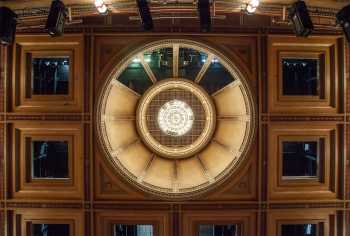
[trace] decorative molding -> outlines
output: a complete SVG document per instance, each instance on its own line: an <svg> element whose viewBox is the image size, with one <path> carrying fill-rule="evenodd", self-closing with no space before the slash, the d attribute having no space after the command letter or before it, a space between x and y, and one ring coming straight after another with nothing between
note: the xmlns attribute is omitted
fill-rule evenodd
<svg viewBox="0 0 350 236"><path fill-rule="evenodd" d="M73 209L81 209L83 208L83 204L81 203L74 203L66 202L68 203L58 202L54 203L50 202L45 203L43 202L26 202L14 201L10 201L8 202L7 203L7 207L12 208L46 208L44 209L51 208L57 208L62 209L60 208Z"/></svg>
<svg viewBox="0 0 350 236"><path fill-rule="evenodd" d="M253 168L254 163L253 162L247 171L246 169L246 173L242 176L238 182L234 184L232 188L230 188L222 193L224 195L230 196L235 195L247 195L251 196L254 195L254 188L256 188L256 180L255 182L256 175L254 172L254 166Z"/></svg>
<svg viewBox="0 0 350 236"><path fill-rule="evenodd" d="M100 211L95 213L95 222L96 220L95 235L112 235L112 225L117 223L132 224L149 224L153 225L154 229L154 235L157 236L171 235L170 232L171 227L170 222L170 213L166 211L148 210L113 210Z"/></svg>
<svg viewBox="0 0 350 236"><path fill-rule="evenodd" d="M302 114L309 113L312 117L317 113L320 117L324 114L341 114L343 111L340 101L344 98L343 77L339 69L343 68L342 61L337 58L344 57L344 53L341 49L341 36L315 37L304 38L292 37L288 37L273 35L268 35L267 46L268 78L267 82L268 90L268 105L270 113L281 114L287 113L292 114ZM319 61L319 92L315 95L311 96L305 95L297 95L291 96L283 94L283 69L282 62L284 58L311 58Z"/></svg>
<svg viewBox="0 0 350 236"><path fill-rule="evenodd" d="M10 164L8 165L11 175L9 179L9 193L12 199L52 199L77 200L83 198L83 175L84 171L83 164L83 144L84 132L82 124L73 122L61 123L63 122L39 122L16 122L10 125L7 138L10 145L9 157L7 159ZM28 141L34 140L62 140L68 142L68 177L63 179L40 179L40 180L28 178L31 174L31 167L26 163L30 163L28 159L32 155L28 147Z"/></svg>
<svg viewBox="0 0 350 236"><path fill-rule="evenodd" d="M76 209L54 209L56 210L48 209L44 209L38 208L33 211L32 209L21 208L14 210L11 218L12 222L10 226L14 228L8 230L13 230L13 235L29 235L32 233L28 232L31 227L27 227L34 223L43 223L66 224L70 225L69 231L70 231L69 235L77 236L84 235L84 215L82 210Z"/></svg>
<svg viewBox="0 0 350 236"><path fill-rule="evenodd" d="M0 124L0 201L2 201L3 200L5 196L4 189L5 191L5 178L6 180L5 173L5 157L6 153L5 155L5 128L4 124ZM1 206L2 204L2 202L0 204Z"/></svg>
<svg viewBox="0 0 350 236"><path fill-rule="evenodd" d="M300 210L294 209L285 209L287 210L276 209L276 210L268 212L267 217L267 235L272 236L281 236L280 231L281 224L285 223L290 224L304 222L311 222L315 224L322 225L324 231L324 235L336 235L337 230L336 219L336 213L335 209L298 209Z"/></svg>
<svg viewBox="0 0 350 236"><path fill-rule="evenodd" d="M234 52L242 61L249 70L250 73L254 73L255 71L256 66L254 62L256 62L254 60L255 58L253 54L253 50L252 45L246 42L239 45L237 44L229 44L225 43L223 46L227 48L230 51Z"/></svg>
<svg viewBox="0 0 350 236"><path fill-rule="evenodd" d="M321 202L317 203L272 203L269 205L269 209L294 209L298 208L303 209L308 208L315 208L319 209L326 208L342 208L344 204L340 202Z"/></svg>
<svg viewBox="0 0 350 236"><path fill-rule="evenodd" d="M57 38L53 38L47 35L39 35L32 37L29 35L16 35L16 39L12 48L12 78L9 82L9 91L11 103L10 107L13 112L26 113L24 112L51 113L60 113L58 112L68 113L81 112L84 101L84 86L85 82L84 71L84 39L83 34L71 34L64 37ZM33 82L32 61L35 57L41 58L50 56L69 57L70 63L68 81L68 89L67 94L52 94L48 95L38 94L33 94L31 82Z"/></svg>
<svg viewBox="0 0 350 236"><path fill-rule="evenodd" d="M182 234L180 235L193 236L198 235L198 224L203 222L211 224L220 223L225 223L230 222L230 224L234 223L239 225L242 231L240 235L244 236L248 236L257 235L257 230L256 226L257 222L257 216L256 212L249 210L230 210L227 209L219 211L202 210L194 211L183 211L182 218Z"/></svg>
<svg viewBox="0 0 350 236"><path fill-rule="evenodd" d="M100 176L101 185L100 183L101 189L101 193L106 194L112 194L123 195L127 194L127 192L114 183L108 175L101 169L100 171L101 173L101 178Z"/></svg>
<svg viewBox="0 0 350 236"><path fill-rule="evenodd" d="M270 120L271 121L292 121L290 122L297 121L327 121L340 122L344 122L344 116L326 116L322 115L318 116L305 115L305 116L300 115L296 116L292 115L269 115L268 117L264 116L264 121Z"/></svg>
<svg viewBox="0 0 350 236"><path fill-rule="evenodd" d="M6 116L6 120L10 122L13 121L82 121L84 120L82 115L80 114L21 114L13 113L15 114L7 113ZM90 115L86 115L84 116L90 117Z"/></svg>
<svg viewBox="0 0 350 236"><path fill-rule="evenodd" d="M324 124L318 123L296 123L292 124L287 122L277 122L268 126L268 142L267 146L268 150L268 195L271 200L294 200L312 199L317 200L342 199L339 195L343 188L339 180L342 175L341 163L344 161L344 156L340 150L344 135L342 125L338 125L334 123L328 123ZM318 167L321 170L315 179L306 178L298 179L299 178L285 179L282 176L283 163L281 146L284 141L321 141L322 140L323 145L320 150L324 150L318 158Z"/></svg>
<svg viewBox="0 0 350 236"><path fill-rule="evenodd" d="M95 209L99 209L122 210L148 210L165 211L169 211L171 210L171 206L169 204L165 203L164 204L158 203L154 203L150 204L142 203L134 202L136 203L94 203L93 208Z"/></svg>
<svg viewBox="0 0 350 236"><path fill-rule="evenodd" d="M350 125L346 124L345 144L346 148L346 168L345 179L339 180L339 186L346 186L345 195L347 200L341 199L324 199L319 201L311 200L306 195L299 201L282 199L271 201L265 198L269 184L266 178L273 172L266 170L271 156L267 145L268 135L274 122L285 122L285 127L306 122L317 122L322 126L331 123L350 122L350 107L349 46L347 50L346 58L347 62L346 68L347 99L340 98L347 108L347 114L324 114L296 115L289 112L278 114L260 114L261 127L259 131L260 144L253 144L257 153L263 152L263 155L253 154L246 159L255 160L261 160L251 164L247 170L243 170L237 175L233 175L224 183L207 193L189 201L185 200L162 201L155 197L136 191L132 184L122 181L123 177L117 174L103 161L104 157L98 153L100 148L97 143L97 136L90 123L95 117L93 108L95 104L89 104L88 113L4 113L2 103L5 92L3 87L4 81L4 71L0 72L0 121L7 121L0 124L0 235L5 235L5 220L10 236L17 234L10 229L17 223L13 213L25 210L28 214L45 215L52 220L57 211L65 211L65 216L69 216L75 211L79 211L83 216L83 220L79 222L79 227L86 232L74 236L84 235L88 236L97 235L92 229L100 226L96 214L108 214L112 217L119 214L128 219L142 215L146 218L147 213L156 210L167 215L169 222L166 227L172 233L164 234L170 236L183 235L181 230L189 225L189 221L183 220L187 213L195 211L202 217L217 220L217 214L229 212L240 214L246 212L253 212L260 217L260 222L256 225L257 233L248 236L266 236L267 227L275 225L267 220L271 213L286 210L300 213L292 216L300 219L308 216L309 210L316 213L314 218L321 217L326 218L322 212L328 210L337 210L339 214L331 215L339 225L345 224L344 236L350 233L350 151L350 129ZM29 129L31 124L42 125L43 121L59 123L85 123L83 143L84 154L80 156L86 162L80 166L84 168L85 182L83 186L85 199L76 200L56 200L36 199L32 197L17 199L10 199L12 194L7 194L7 199L3 199L4 163L4 127L10 127L16 124L27 124ZM104 69L119 56L133 48L129 45L139 45L154 39L162 39L169 36L168 30L165 34L149 33L118 33L105 36L108 31L117 31L113 26L107 26L108 29L79 28L75 29L86 33L85 38L94 39L94 44L86 47L86 51L93 50L98 55L93 55L93 61L89 57L83 58L84 66L91 64L92 68L85 68L83 78L90 83L84 97L94 102L99 86L103 81L105 73ZM231 40L234 45L238 37L232 34L212 33L203 35L197 34L186 34L182 27L178 27L179 33L171 34L180 38L194 38L209 42L213 45L224 49L227 45L221 47L221 40ZM249 59L247 52L248 48L241 49L237 46L233 46L232 50L246 65L249 60L255 61L256 51L251 51L253 58ZM270 30L260 29L262 31L236 28L235 32L241 35L245 32L259 33L263 39ZM256 91L263 91L257 98L261 104L263 96L270 91L259 90L257 82ZM11 171L7 171L7 177L8 183L15 176ZM228 195L226 199L216 198L215 194L221 195L220 191ZM255 188L256 194L248 196L249 188ZM133 212L132 216L126 217L122 214L126 211ZM91 69L91 80L85 79L89 69ZM262 54L258 61L265 60L269 55ZM250 179L249 175L255 176L255 179L262 178L258 187L259 181ZM70 31L77 25L69 25L66 32ZM245 37L259 41L258 36ZM263 40L259 50L264 50L265 44ZM0 60L0 68L3 68L4 61ZM262 80L259 86L263 86L266 81ZM97 11L91 4L91 11ZM35 39L38 35L27 36ZM257 75L249 80L257 80ZM227 33L234 29L227 28ZM19 214L19 219L26 214ZM258 66L254 72L259 73ZM41 14L47 16L47 11ZM113 50L108 53L108 47ZM86 134L87 129L92 133ZM340 133L337 137L344 137ZM2 46L1 53L5 51Z"/></svg>
<svg viewBox="0 0 350 236"><path fill-rule="evenodd" d="M98 73L96 79L100 81L99 92L96 104L96 130L100 146L104 154L117 172L133 185L146 192L164 199L191 199L204 193L214 188L231 176L234 171L243 165L248 158L247 153L255 137L256 127L256 110L254 98L252 94L251 77L246 75L241 72L240 65L242 64L240 59L230 57L228 53L223 54L224 50L218 50L203 42L177 38L167 38L160 40L153 40L135 48L121 59L117 57L104 68L102 74ZM200 154L201 159L205 158L209 166L214 164L209 162L208 155L214 152L215 148L217 152L225 153L226 157L225 161L227 166L221 167L222 171L216 173L213 177L214 181L202 181L201 176L197 177L199 184L193 185L183 183L183 188L178 188L176 183L172 184L177 177L164 177L165 180L172 179L167 182L158 183L153 181L148 182L141 178L142 173L132 171L140 166L130 168L130 164L135 162L128 159L121 159L121 155L130 153L123 149L127 144L132 143L137 139L140 132L136 132L133 121L111 122L108 117L112 111L116 114L116 99L121 100L126 97L129 97L124 102L125 112L129 115L134 115L135 109L135 104L139 103L138 99L140 95L120 83L116 83L116 80L135 56L146 51L151 51L166 47L173 47L173 45L179 45L180 47L191 48L209 55L214 55L233 77L238 83L232 86L227 85L228 90L223 90L212 96L214 100L219 113L220 109L224 115L228 105L233 107L229 112L236 112L247 116L246 125L240 125L240 132L237 126L234 130L242 133L236 140L232 141L229 137L227 129L231 129L234 125L233 123L221 121L217 121L218 127L216 131L217 136L220 132L224 135L215 137L215 139L219 138L224 141L229 145L239 147L239 151L234 153L234 156L228 153L226 148L221 147L213 142L204 150ZM164 173L170 175L168 170L170 166L168 158L157 157L155 163L161 163L163 167L158 169ZM244 107L242 110L234 110L235 105L226 103L228 99L225 99L236 92L240 93L237 99L241 105L237 109ZM141 141L139 149L140 161L136 163L143 163L146 155L149 150L145 148ZM256 42L250 38L249 42L244 43L244 39L240 37L239 42L245 45ZM100 68L101 64L95 63L95 68ZM124 94L122 98L115 94ZM227 158L232 158L231 162L226 161ZM224 38L227 42L231 40ZM148 95L147 91L143 96ZM108 37L108 42L112 39Z"/></svg>
<svg viewBox="0 0 350 236"><path fill-rule="evenodd" d="M237 209L238 210L249 209L256 210L260 208L259 205L260 207L259 203L248 202L240 203L210 203L202 204L204 203L194 204L185 204L181 205L182 212L183 211L187 211L206 210L213 210L211 211L218 210L224 210L222 209L229 210L233 210Z"/></svg>

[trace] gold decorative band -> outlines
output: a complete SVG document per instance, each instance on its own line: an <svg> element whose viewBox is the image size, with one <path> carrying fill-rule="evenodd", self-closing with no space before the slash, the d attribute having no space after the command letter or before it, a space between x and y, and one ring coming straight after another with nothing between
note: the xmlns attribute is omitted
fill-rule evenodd
<svg viewBox="0 0 350 236"><path fill-rule="evenodd" d="M212 101L210 96L199 86L190 80L180 79L173 79L161 80L148 90L145 93L140 99L136 114L137 114L136 121L138 132L145 144L156 153L161 156L167 158L184 158L192 156L199 152L210 140L215 129L216 119L216 115L214 103ZM202 108L201 110L205 119L204 124L198 136L189 144L178 147L174 147L169 145L165 145L155 138L149 128L147 121L147 112L152 101L159 94L170 89L184 90L197 98ZM152 114L155 116L158 114ZM190 108L191 104L189 104Z"/></svg>

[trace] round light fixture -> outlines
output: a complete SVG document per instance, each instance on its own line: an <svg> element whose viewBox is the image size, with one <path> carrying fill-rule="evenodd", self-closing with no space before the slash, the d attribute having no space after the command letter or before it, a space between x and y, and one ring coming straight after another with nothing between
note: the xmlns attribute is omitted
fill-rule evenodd
<svg viewBox="0 0 350 236"><path fill-rule="evenodd" d="M209 95L198 85L188 80L177 78L179 79L168 79L160 81L153 86L143 95L138 104L136 115L136 121L138 132L144 143L155 153L165 158L183 159L196 154L210 141L215 128L215 124L216 114L215 107Z"/></svg>
<svg viewBox="0 0 350 236"><path fill-rule="evenodd" d="M187 103L176 99L166 102L160 109L158 115L158 124L160 128L165 134L173 136L183 136L191 130L193 125L194 115L192 110Z"/></svg>

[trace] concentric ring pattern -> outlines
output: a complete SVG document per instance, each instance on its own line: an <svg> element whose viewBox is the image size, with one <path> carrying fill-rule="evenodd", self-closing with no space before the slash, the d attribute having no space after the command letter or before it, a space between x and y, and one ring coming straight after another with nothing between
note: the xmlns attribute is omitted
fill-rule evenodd
<svg viewBox="0 0 350 236"><path fill-rule="evenodd" d="M255 110L252 96L246 81L234 64L219 52L203 44L194 41L173 39L158 41L144 46L133 52L118 64L106 80L97 103L97 132L106 155L116 170L130 182L143 190L165 198L175 199L192 197L210 190L236 171L243 161L254 135L255 125Z"/></svg>
<svg viewBox="0 0 350 236"><path fill-rule="evenodd" d="M215 120L216 116L215 107L209 95L200 86L189 80L176 78L174 79L166 79L154 84L151 88L147 90L138 103L138 108L136 112L136 122L139 134L145 144L156 153L165 158L175 158L180 159L192 156L198 153L210 140L215 128Z"/></svg>

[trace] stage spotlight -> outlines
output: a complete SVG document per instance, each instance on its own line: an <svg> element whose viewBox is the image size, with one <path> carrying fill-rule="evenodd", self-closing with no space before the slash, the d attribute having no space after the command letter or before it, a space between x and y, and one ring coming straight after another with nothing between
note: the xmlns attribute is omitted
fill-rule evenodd
<svg viewBox="0 0 350 236"><path fill-rule="evenodd" d="M336 15L337 23L342 26L343 29L345 34L348 41L349 43L350 41L350 4L339 11Z"/></svg>
<svg viewBox="0 0 350 236"><path fill-rule="evenodd" d="M250 0L246 5L246 10L247 14L251 14L255 12L260 3L260 1L258 0Z"/></svg>
<svg viewBox="0 0 350 236"><path fill-rule="evenodd" d="M9 45L13 43L15 38L17 19L17 15L10 9L6 7L0 7L0 43L4 45Z"/></svg>
<svg viewBox="0 0 350 236"><path fill-rule="evenodd" d="M208 0L198 0L198 9L200 20L200 27L202 32L209 32L211 28L211 20L210 5L210 1Z"/></svg>
<svg viewBox="0 0 350 236"><path fill-rule="evenodd" d="M306 5L304 1L296 1L289 9L289 18L293 24L294 30L297 36L301 36L306 37L313 31L314 27L311 19Z"/></svg>
<svg viewBox="0 0 350 236"><path fill-rule="evenodd" d="M144 30L152 30L153 28L153 21L150 10L148 4L147 0L136 0L137 2L139 12L143 26Z"/></svg>
<svg viewBox="0 0 350 236"><path fill-rule="evenodd" d="M97 9L99 12L99 13L104 14L106 14L108 10L107 6L106 5L103 0L95 0L95 5Z"/></svg>
<svg viewBox="0 0 350 236"><path fill-rule="evenodd" d="M63 34L65 22L67 17L67 11L65 6L63 2L59 0L54 0L51 5L50 10L46 24L46 28L48 31L49 35L54 36L60 36Z"/></svg>

